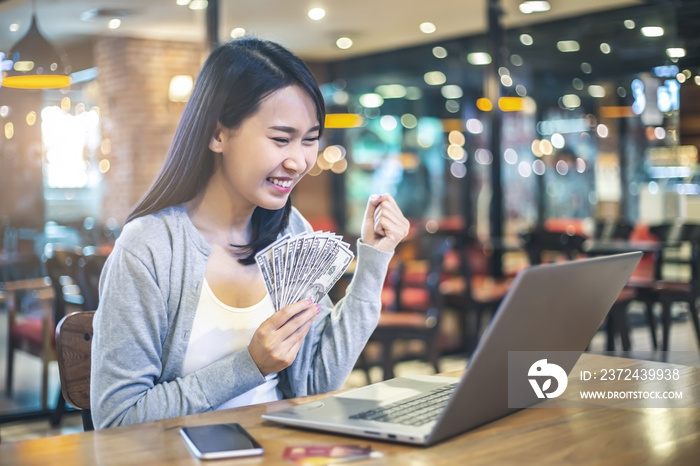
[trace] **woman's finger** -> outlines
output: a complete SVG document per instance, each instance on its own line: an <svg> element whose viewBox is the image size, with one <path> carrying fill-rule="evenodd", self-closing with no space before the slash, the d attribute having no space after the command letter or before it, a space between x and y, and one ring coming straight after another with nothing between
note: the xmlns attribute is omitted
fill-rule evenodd
<svg viewBox="0 0 700 466"><path fill-rule="evenodd" d="M308 333L312 324L315 320L318 314L314 313L314 315L310 318L301 326L297 328L295 332L290 335L285 341L285 345L287 345L289 352L295 355L297 353Z"/></svg>
<svg viewBox="0 0 700 466"><path fill-rule="evenodd" d="M281 326L279 326L276 332L281 341L286 340L308 321L313 319L320 311L320 304L314 304L312 301L311 304L307 304L311 299L306 300L302 300L302 309L296 312L290 309L289 313L294 312ZM294 310L298 309L298 307L294 306ZM287 306L288 308L293 306Z"/></svg>
<svg viewBox="0 0 700 466"><path fill-rule="evenodd" d="M290 365L294 360L303 340L308 332L310 326L320 311L320 304L308 305L308 300L303 300L284 308L263 323L256 331L248 347L251 357L264 376L284 369ZM301 311L297 312L300 307Z"/></svg>

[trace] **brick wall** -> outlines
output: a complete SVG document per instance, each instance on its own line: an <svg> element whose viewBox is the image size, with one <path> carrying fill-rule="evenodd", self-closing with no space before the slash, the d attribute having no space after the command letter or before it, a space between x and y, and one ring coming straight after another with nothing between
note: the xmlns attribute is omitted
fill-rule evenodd
<svg viewBox="0 0 700 466"><path fill-rule="evenodd" d="M152 183L164 160L185 103L171 103L168 98L169 81L173 75L186 74L196 77L206 55L202 45L198 44L129 38L102 37L96 39L94 51L95 66L99 68L98 85L98 104L102 112L103 137L111 141L111 152L105 156L110 161L110 169L104 176L102 207L102 219L114 217L120 224Z"/></svg>

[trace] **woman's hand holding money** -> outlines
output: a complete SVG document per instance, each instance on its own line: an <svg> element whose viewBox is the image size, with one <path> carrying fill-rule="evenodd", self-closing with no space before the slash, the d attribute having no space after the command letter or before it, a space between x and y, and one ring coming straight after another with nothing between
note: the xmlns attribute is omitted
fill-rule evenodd
<svg viewBox="0 0 700 466"><path fill-rule="evenodd" d="M408 234L409 228L409 223L402 213L396 202L390 194L370 195L363 221L361 233L361 238L362 242L383 251L389 252L393 252L400 241Z"/></svg>
<svg viewBox="0 0 700 466"><path fill-rule="evenodd" d="M261 324L256 331L248 347L251 357L264 376L283 370L292 364L302 343L308 332L311 324L320 311L320 304L314 304L311 299L304 299L281 309Z"/></svg>

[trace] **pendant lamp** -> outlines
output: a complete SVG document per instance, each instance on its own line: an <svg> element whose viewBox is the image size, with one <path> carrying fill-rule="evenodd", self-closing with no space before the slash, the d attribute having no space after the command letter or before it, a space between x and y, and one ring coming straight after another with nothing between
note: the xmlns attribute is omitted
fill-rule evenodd
<svg viewBox="0 0 700 466"><path fill-rule="evenodd" d="M66 87L72 82L69 73L69 66L56 50L42 35L38 29L35 12L33 10L31 27L28 32L12 49L8 58L13 61L13 67L4 73L1 86L9 88L30 89L50 89Z"/></svg>

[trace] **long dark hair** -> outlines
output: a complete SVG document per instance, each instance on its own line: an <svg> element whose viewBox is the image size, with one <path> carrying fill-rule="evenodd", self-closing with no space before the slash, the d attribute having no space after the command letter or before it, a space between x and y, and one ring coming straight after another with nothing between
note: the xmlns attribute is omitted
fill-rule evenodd
<svg viewBox="0 0 700 466"><path fill-rule="evenodd" d="M193 199L207 184L214 171L214 159L209 143L218 122L229 130L239 127L245 119L257 112L261 100L275 91L295 84L306 92L315 104L322 132L325 119L324 101L315 79L305 63L285 48L273 42L250 37L246 37L228 42L215 49L205 62L196 81L192 94L185 107L163 166L155 181L127 218L126 222ZM275 240L279 233L287 226L291 209L291 197L280 210L268 210L257 206L253 213L251 243L241 246L231 245L240 249L239 261L246 265L254 263L254 255Z"/></svg>

